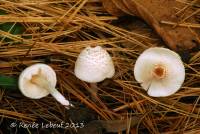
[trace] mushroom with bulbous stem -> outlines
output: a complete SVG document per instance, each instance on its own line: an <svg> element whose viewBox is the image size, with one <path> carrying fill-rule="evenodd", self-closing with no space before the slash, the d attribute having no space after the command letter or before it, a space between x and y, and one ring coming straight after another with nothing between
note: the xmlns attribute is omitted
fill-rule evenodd
<svg viewBox="0 0 200 134"><path fill-rule="evenodd" d="M67 108L70 106L74 106L67 100L66 100L64 96L55 88L57 81L56 74L54 70L49 66L45 64L38 63L26 68L20 75L18 85L19 83L19 88L23 95L24 95L27 97L34 99L39 99L44 97L50 94L59 102Z"/></svg>
<svg viewBox="0 0 200 134"><path fill-rule="evenodd" d="M150 96L157 97L163 97L171 95L178 91L183 83L185 78L185 69L180 57L178 54L168 49L164 48L154 47L155 48L150 48L146 50L140 55L135 64L134 70L134 74L135 78L147 92Z"/></svg>
<svg viewBox="0 0 200 134"><path fill-rule="evenodd" d="M96 96L98 89L97 85L95 84L98 82L100 82L107 78L111 78L114 76L115 70L113 62L111 57L107 51L100 46L92 47L89 46L82 50L77 59L75 64L75 68L74 70L76 77L86 82L90 83L90 84L93 89L93 90L90 91L92 94Z"/></svg>

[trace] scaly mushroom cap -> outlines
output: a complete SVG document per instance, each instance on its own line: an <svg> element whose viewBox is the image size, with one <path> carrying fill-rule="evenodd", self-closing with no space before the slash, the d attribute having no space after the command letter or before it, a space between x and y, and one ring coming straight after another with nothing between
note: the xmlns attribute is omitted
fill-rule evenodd
<svg viewBox="0 0 200 134"><path fill-rule="evenodd" d="M185 78L185 69L180 57L178 54L168 49L164 48L154 47L156 48L150 48L146 50L140 55L135 64L134 70L134 74L135 78L147 92L150 96L157 97L162 97L171 95L178 91L183 83Z"/></svg>
<svg viewBox="0 0 200 134"><path fill-rule="evenodd" d="M109 54L106 50L99 46L97 46L93 48L92 47L88 47L83 50L82 51L79 55L75 64L75 69L74 69L76 77L77 77L82 80L90 83L94 83L102 81L106 78L110 78L114 76L115 70L114 65L112 59Z"/></svg>
<svg viewBox="0 0 200 134"><path fill-rule="evenodd" d="M42 75L51 85L53 87L55 87L57 82L56 75L55 71L49 66L44 64L39 63L28 67L20 74L19 79L19 83L18 81L20 91L21 91L24 96L34 99L39 99L48 95L49 93L49 91L41 87L40 87L33 83L31 81L33 77L34 76L38 75Z"/></svg>

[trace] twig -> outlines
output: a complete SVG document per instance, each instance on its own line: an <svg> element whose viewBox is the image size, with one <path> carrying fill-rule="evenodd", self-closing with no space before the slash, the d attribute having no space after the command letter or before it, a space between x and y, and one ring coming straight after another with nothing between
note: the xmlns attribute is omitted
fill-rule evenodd
<svg viewBox="0 0 200 134"><path fill-rule="evenodd" d="M174 22L166 21L160 21L160 23L170 25L174 25L184 27L198 28L200 28L200 24L186 23L181 23L179 24Z"/></svg>

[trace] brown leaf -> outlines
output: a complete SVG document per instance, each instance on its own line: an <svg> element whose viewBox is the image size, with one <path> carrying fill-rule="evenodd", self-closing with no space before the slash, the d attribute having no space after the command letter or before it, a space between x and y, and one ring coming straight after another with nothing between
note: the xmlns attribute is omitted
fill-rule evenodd
<svg viewBox="0 0 200 134"><path fill-rule="evenodd" d="M111 120L107 121L101 120L96 120L92 121L89 123L83 128L79 130L79 133L82 134L99 134L103 132L103 131L108 132L120 132L126 130L127 128L135 126L140 121L140 117L131 117L130 119L122 120Z"/></svg>
<svg viewBox="0 0 200 134"><path fill-rule="evenodd" d="M117 17L126 15L126 13L124 13L121 9L117 8L115 4L114 4L112 0L102 0L104 8L111 14L115 16L119 16Z"/></svg>
<svg viewBox="0 0 200 134"><path fill-rule="evenodd" d="M133 16L137 15L133 13L135 12L131 12L126 6L123 2L123 0L109 0L112 1L114 3L115 7L116 7L125 13L131 15L135 15Z"/></svg>
<svg viewBox="0 0 200 134"><path fill-rule="evenodd" d="M185 27L178 25L172 25L161 23L161 22L165 21L172 22L176 24L182 23L183 17L179 15L176 15L177 11L177 7L179 9L183 9L186 5L182 3L176 1L156 0L152 1L142 0L113 0L111 5L115 4L115 6L112 6L112 10L120 10L124 13L126 13L130 15L135 15L141 18L154 28L154 29L163 40L170 48L177 51L190 50L198 45L198 34L197 36L193 33L196 32L198 33L196 29L191 30L187 27ZM188 17L189 16L194 12L192 8L189 8L185 11L183 11L184 16ZM191 24L193 23L198 24L197 20L196 20L194 15L188 18ZM106 3L104 3L104 7L106 8L107 3L112 2L110 1ZM102 2L107 1L105 0Z"/></svg>

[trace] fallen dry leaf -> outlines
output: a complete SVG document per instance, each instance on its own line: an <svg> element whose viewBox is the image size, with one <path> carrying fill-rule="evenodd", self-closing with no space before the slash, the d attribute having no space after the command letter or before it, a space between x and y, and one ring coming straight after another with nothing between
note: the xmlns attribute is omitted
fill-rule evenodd
<svg viewBox="0 0 200 134"><path fill-rule="evenodd" d="M137 116L133 117L129 118L131 119L121 120L111 120L107 121L103 120L95 120L88 123L85 128L80 129L79 133L82 134L99 134L104 132L102 131L109 132L120 132L126 130L127 128L135 126L140 121L140 117L136 117Z"/></svg>
<svg viewBox="0 0 200 134"><path fill-rule="evenodd" d="M198 24L197 20L195 19L194 9L192 8L188 8L180 15L176 13L186 7L185 3L178 2L176 1L156 0L152 1L140 0L107 0L103 0L104 6L107 10L111 14L119 16L123 16L125 13L130 15L134 15L139 17L146 21L149 25L153 27L154 29L160 36L171 49L178 51L189 50L198 47L199 44L198 39L199 41L198 36L199 35L195 36L195 32L199 33L198 29L192 29L178 25L180 23L184 23L184 18L185 18L188 17L190 23L193 24ZM176 25L163 24L162 21L172 22ZM118 12L113 12L113 11L117 11ZM184 17L183 16L182 14L184 14ZM108 6L111 5L113 6ZM121 10L121 15L120 13Z"/></svg>

